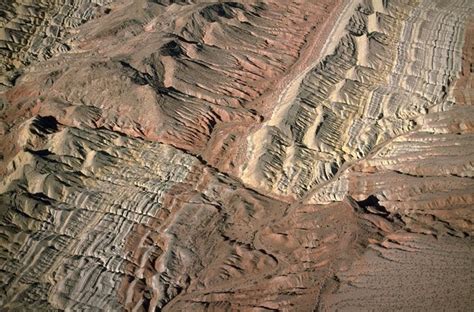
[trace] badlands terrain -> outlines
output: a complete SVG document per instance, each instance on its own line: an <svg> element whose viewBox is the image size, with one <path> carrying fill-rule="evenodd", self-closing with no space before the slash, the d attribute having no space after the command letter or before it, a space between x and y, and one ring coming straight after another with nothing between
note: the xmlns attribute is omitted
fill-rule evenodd
<svg viewBox="0 0 474 312"><path fill-rule="evenodd" d="M2 0L0 10L0 311L472 311L474 304L474 2L470 0L205 0Z"/></svg>

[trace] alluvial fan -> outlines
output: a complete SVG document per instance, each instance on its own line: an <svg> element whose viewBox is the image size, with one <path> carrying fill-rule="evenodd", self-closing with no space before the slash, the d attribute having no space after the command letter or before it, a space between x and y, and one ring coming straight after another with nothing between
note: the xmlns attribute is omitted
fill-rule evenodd
<svg viewBox="0 0 474 312"><path fill-rule="evenodd" d="M6 0L0 6L0 311L470 311L474 305L474 2L467 0L95 0Z"/></svg>

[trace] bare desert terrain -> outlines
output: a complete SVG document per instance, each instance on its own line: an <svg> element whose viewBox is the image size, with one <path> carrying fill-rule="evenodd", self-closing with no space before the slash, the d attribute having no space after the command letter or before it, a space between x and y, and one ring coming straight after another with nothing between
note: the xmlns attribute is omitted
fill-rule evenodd
<svg viewBox="0 0 474 312"><path fill-rule="evenodd" d="M474 4L471 0L3 0L0 5L0 311L473 311L474 301Z"/></svg>

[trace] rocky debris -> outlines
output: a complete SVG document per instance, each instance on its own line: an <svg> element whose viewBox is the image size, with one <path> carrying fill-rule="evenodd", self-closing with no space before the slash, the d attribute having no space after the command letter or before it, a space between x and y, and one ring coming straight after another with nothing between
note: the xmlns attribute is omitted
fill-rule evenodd
<svg viewBox="0 0 474 312"><path fill-rule="evenodd" d="M0 5L2 88L0 95L0 305L3 310L86 310L175 311L270 310L297 311L372 310L468 310L472 306L474 191L474 111L472 107L473 4L464 0L265 1L87 1L11 2Z"/></svg>

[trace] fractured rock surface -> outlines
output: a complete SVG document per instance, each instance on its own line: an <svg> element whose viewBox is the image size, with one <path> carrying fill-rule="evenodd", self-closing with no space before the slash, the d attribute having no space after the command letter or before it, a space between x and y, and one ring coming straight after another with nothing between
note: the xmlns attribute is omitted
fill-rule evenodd
<svg viewBox="0 0 474 312"><path fill-rule="evenodd" d="M0 103L0 308L7 311L121 311L266 311L368 311L469 311L474 304L474 241L474 112L473 101L474 5L468 0L253 1L135 0L97 1L13 1L0 5L1 78Z"/></svg>

